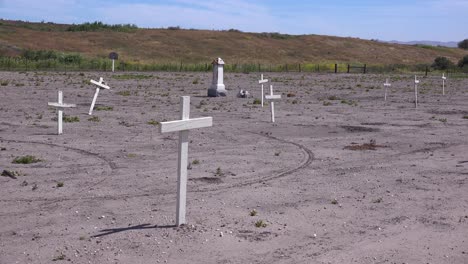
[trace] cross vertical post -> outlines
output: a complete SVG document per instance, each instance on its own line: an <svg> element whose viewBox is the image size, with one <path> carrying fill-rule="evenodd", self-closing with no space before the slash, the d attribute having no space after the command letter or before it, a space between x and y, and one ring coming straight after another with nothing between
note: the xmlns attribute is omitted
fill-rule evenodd
<svg viewBox="0 0 468 264"><path fill-rule="evenodd" d="M418 80L416 74L415 77L414 85L415 99L415 107L417 110L418 106L418 89L417 85L420 81Z"/></svg>
<svg viewBox="0 0 468 264"><path fill-rule="evenodd" d="M391 83L390 85L389 81L387 77L385 84L384 82L385 91L384 100L387 101L387 88L391 86Z"/></svg>
<svg viewBox="0 0 468 264"><path fill-rule="evenodd" d="M442 77L443 85L443 95L445 95L445 81L447 78L447 76L446 78L444 72Z"/></svg>
<svg viewBox="0 0 468 264"><path fill-rule="evenodd" d="M102 77L100 77L99 82L92 80L90 80L91 83L97 85L97 86L92 102L91 107L90 105L89 115L93 115L92 114L98 95L101 88L108 89L109 91L110 87L105 84Z"/></svg>
<svg viewBox="0 0 468 264"><path fill-rule="evenodd" d="M261 105L263 108L264 104L264 88L263 84L269 81L267 80L269 79L263 79L263 74L261 74L261 80L260 78L259 82L261 85Z"/></svg>
<svg viewBox="0 0 468 264"><path fill-rule="evenodd" d="M62 91L58 91L58 101L57 103L53 102L49 102L48 105L51 106L58 108L57 114L58 130L58 135L64 134L63 133L63 108L77 107L76 106L75 104L64 104L63 101L63 93Z"/></svg>
<svg viewBox="0 0 468 264"><path fill-rule="evenodd" d="M181 120L165 122L161 122L160 129L160 133L173 132L179 132L178 153L178 163L177 171L178 175L177 182L177 196L176 219L176 225L179 226L186 223L186 207L187 179L188 171L187 173L188 159L188 143L189 145L188 134L190 129L208 127L212 126L212 117L208 117L191 119L189 118L190 110L190 96L181 96Z"/></svg>
<svg viewBox="0 0 468 264"><path fill-rule="evenodd" d="M115 61L116 60L112 59L112 72L114 72Z"/></svg>
<svg viewBox="0 0 468 264"><path fill-rule="evenodd" d="M59 108L58 113L58 133L60 136L63 132L63 110ZM63 95L62 91L58 91L58 104L63 104Z"/></svg>
<svg viewBox="0 0 468 264"><path fill-rule="evenodd" d="M273 85L270 85L270 95L265 95L265 99L271 101L270 104L271 118L271 122L275 122L274 105L274 100L279 100L281 99L281 95L274 95L273 92Z"/></svg>

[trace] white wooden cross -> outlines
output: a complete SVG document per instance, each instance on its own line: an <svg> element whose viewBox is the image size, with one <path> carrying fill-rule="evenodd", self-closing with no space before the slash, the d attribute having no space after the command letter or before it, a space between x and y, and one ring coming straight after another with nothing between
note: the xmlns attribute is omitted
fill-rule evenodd
<svg viewBox="0 0 468 264"><path fill-rule="evenodd" d="M443 83L443 95L445 95L445 81L447 78L447 76L446 78L444 72L442 77Z"/></svg>
<svg viewBox="0 0 468 264"><path fill-rule="evenodd" d="M58 108L58 119L57 117L58 123L58 135L61 135L63 132L63 119L63 108L67 108L76 107L76 105L74 104L67 104L63 103L63 95L62 91L58 91L58 102L48 102L48 106L52 106Z"/></svg>
<svg viewBox="0 0 468 264"><path fill-rule="evenodd" d="M387 88L392 86L391 85L389 82L388 78L387 78L385 83L384 84L385 90L385 94L384 98L386 102L387 100Z"/></svg>
<svg viewBox="0 0 468 264"><path fill-rule="evenodd" d="M208 127L212 127L212 117L208 117L189 119L190 109L190 96L181 96L181 120L165 122L160 122L160 133L174 132L179 131L179 141L178 146L179 150L178 157L178 181L177 196L176 219L176 225L178 226L186 223L185 217L186 213L186 203L187 181L188 153L188 133L190 129Z"/></svg>
<svg viewBox="0 0 468 264"><path fill-rule="evenodd" d="M264 86L263 84L268 82L268 79L263 79L263 74L261 74L261 79L259 80L259 84L261 84L261 105L263 108L264 104Z"/></svg>
<svg viewBox="0 0 468 264"><path fill-rule="evenodd" d="M281 99L281 95L274 95L273 92L273 85L270 85L270 95L265 95L265 99L271 101L270 103L271 117L271 122L275 122L274 106L274 102L275 100L279 100Z"/></svg>
<svg viewBox="0 0 468 264"><path fill-rule="evenodd" d="M415 76L414 84L415 96L415 108L419 107L418 106L418 94L417 83L418 85L420 81L418 80L416 74Z"/></svg>
<svg viewBox="0 0 468 264"><path fill-rule="evenodd" d="M100 90L101 88L110 90L110 87L105 84L102 77L100 77L99 82L92 80L90 80L91 83L97 85L96 91L94 95L92 103L89 111L89 115L93 115L92 114L94 107L96 101Z"/></svg>

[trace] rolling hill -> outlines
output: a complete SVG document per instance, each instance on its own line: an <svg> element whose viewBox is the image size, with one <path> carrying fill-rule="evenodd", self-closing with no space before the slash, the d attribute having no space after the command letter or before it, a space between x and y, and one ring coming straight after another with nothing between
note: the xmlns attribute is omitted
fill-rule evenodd
<svg viewBox="0 0 468 264"><path fill-rule="evenodd" d="M179 29L180 28L158 29L134 29L124 30L102 29L95 31L69 31L70 25L47 23L34 23L15 21L0 20L0 55L7 56L16 56L25 50L51 50L67 52L76 52L88 57L106 57L112 51L118 52L122 60L140 62L165 63L169 62L202 63L209 62L216 57L222 57L227 63L260 63L264 64L289 63L320 63L325 62L340 63L397 64L415 65L414 64L432 63L437 56L444 56L456 63L459 59L468 54L468 51L455 48L437 47L426 45L406 45L386 43L356 38L349 38L315 35L290 35L275 33L246 33L235 30L221 31Z"/></svg>

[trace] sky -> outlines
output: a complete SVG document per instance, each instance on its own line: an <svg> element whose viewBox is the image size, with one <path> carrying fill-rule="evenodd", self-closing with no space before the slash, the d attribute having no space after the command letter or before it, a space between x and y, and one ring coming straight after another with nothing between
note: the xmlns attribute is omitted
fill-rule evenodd
<svg viewBox="0 0 468 264"><path fill-rule="evenodd" d="M369 39L408 41L418 40L445 41L459 41L468 38L468 0L386 0L382 1L362 0L351 1L341 0L316 1L312 0L257 0L204 0L152 0L34 0L0 0L0 18L4 19L37 22L48 22L72 24L99 21L109 24L134 24L142 28L158 28L174 26L189 29L200 29L219 30L236 29L246 32L278 32L288 34L307 34L328 35Z"/></svg>

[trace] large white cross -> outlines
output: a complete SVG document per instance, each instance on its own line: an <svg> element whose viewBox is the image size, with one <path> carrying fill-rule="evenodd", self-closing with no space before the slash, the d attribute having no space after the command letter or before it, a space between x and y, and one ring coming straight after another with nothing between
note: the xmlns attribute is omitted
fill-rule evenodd
<svg viewBox="0 0 468 264"><path fill-rule="evenodd" d="M388 78L387 77L385 84L384 82L385 92L384 100L387 101L387 88L392 86L391 85L389 82Z"/></svg>
<svg viewBox="0 0 468 264"><path fill-rule="evenodd" d="M442 77L443 85L443 95L445 95L445 81L447 78L447 76L446 78L444 72Z"/></svg>
<svg viewBox="0 0 468 264"><path fill-rule="evenodd" d="M58 119L57 117L58 125L58 135L61 135L63 132L63 119L63 108L67 108L76 107L76 105L74 104L67 104L63 103L63 95L62 91L58 91L58 102L48 102L48 106L52 106L58 108Z"/></svg>
<svg viewBox="0 0 468 264"><path fill-rule="evenodd" d="M417 85L418 85L420 81L418 80L416 74L415 76L414 84L415 98L415 108L419 107L418 106L418 92Z"/></svg>
<svg viewBox="0 0 468 264"><path fill-rule="evenodd" d="M89 115L93 115L92 114L94 107L96 101L100 90L101 88L110 90L110 87L105 84L102 77L100 77L99 82L92 80L90 80L91 83L97 85L96 91L94 95L92 103L89 111Z"/></svg>
<svg viewBox="0 0 468 264"><path fill-rule="evenodd" d="M271 101L270 103L271 117L271 122L275 122L274 106L274 102L275 100L279 100L281 99L281 95L274 95L273 92L273 85L270 85L270 95L265 95L265 99Z"/></svg>
<svg viewBox="0 0 468 264"><path fill-rule="evenodd" d="M179 141L178 146L179 150L178 157L178 181L177 196L176 219L176 225L178 226L186 223L185 217L186 213L186 203L187 181L188 151L188 133L190 129L208 127L212 127L212 117L208 117L189 119L190 109L190 96L181 96L181 120L165 122L160 122L160 133L174 132L179 131Z"/></svg>
<svg viewBox="0 0 468 264"><path fill-rule="evenodd" d="M261 105L263 108L264 104L264 86L263 84L268 82L268 79L263 79L263 74L261 74L261 79L259 80L259 84L261 84Z"/></svg>

